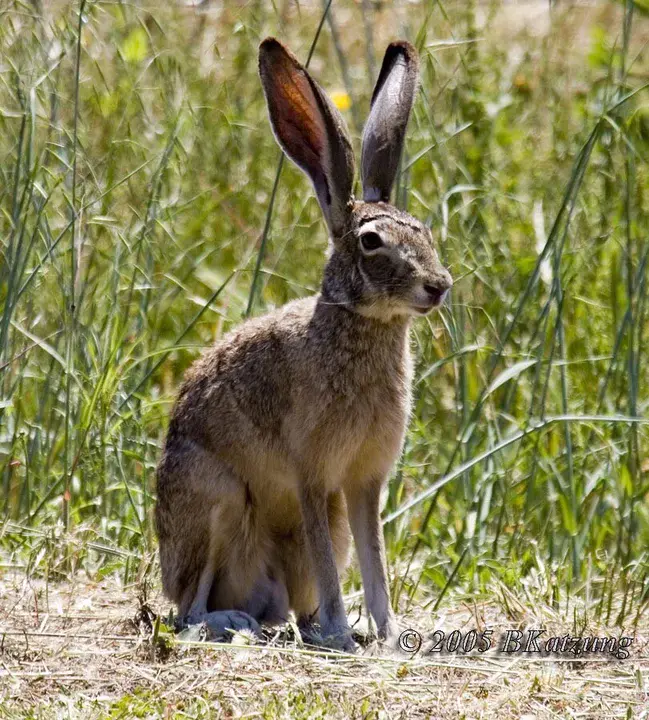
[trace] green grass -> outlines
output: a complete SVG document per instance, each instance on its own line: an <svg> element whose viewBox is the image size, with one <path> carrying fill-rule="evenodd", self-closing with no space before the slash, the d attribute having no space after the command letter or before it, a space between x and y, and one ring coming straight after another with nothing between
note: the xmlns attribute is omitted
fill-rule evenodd
<svg viewBox="0 0 649 720"><path fill-rule="evenodd" d="M326 89L349 92L352 106L345 113L357 146L382 48L398 34L416 42L422 56L422 90L415 106L396 194L397 202L431 226L443 259L456 279L450 303L439 315L416 323L412 337L417 359L414 412L403 456L391 482L385 515L394 602L439 605L450 587L485 595L496 581L530 590L540 601L563 608L576 596L602 622L636 623L649 605L649 475L646 360L649 193L649 130L647 41L649 20L632 6L602 6L587 18L556 10L550 35L509 34L500 13L484 30L473 3L461 9L430 1L399 6L335 0L315 45L310 68ZM153 525L154 471L175 389L198 352L244 318L317 290L327 248L323 224L308 181L288 162L281 170L256 71L257 43L267 34L279 35L305 61L322 20L322 4L230 2L201 11L170 2L167 7L106 2L44 3L10 0L0 11L0 463L4 562L52 577L82 568L94 578L117 572L125 583L146 573L157 583ZM348 579L348 589L359 588L357 573Z"/></svg>

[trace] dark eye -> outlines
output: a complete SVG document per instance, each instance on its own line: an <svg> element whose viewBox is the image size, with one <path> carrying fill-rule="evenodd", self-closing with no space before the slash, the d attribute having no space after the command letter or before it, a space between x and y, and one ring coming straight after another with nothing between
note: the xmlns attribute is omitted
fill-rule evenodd
<svg viewBox="0 0 649 720"><path fill-rule="evenodd" d="M360 236L360 241L363 251L372 251L377 249L383 246L383 242L380 236L375 232L367 232Z"/></svg>

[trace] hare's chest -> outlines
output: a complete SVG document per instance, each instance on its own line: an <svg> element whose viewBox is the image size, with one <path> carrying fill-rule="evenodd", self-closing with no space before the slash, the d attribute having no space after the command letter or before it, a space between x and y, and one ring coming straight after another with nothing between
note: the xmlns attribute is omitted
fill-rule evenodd
<svg viewBox="0 0 649 720"><path fill-rule="evenodd" d="M346 395L335 413L336 419L330 426L329 450L332 482L356 478L360 480L372 475L387 475L401 452L411 405L411 368L404 366L401 372L376 376L356 385L357 390Z"/></svg>

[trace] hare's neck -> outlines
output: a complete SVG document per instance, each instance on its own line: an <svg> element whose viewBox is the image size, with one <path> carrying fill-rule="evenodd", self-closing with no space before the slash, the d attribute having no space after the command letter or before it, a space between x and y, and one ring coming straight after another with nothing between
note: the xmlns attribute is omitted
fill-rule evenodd
<svg viewBox="0 0 649 720"><path fill-rule="evenodd" d="M362 300L363 280L353 267L345 266L346 258L334 255L326 266L321 293L318 299L313 319L319 335L328 347L321 347L320 351L325 354L338 355L338 362L332 356L332 365L341 364L341 370L346 358L358 361L360 369L392 372L396 368L409 365L408 333L409 327L409 317L404 315L396 316L390 319L375 317L363 312Z"/></svg>
<svg viewBox="0 0 649 720"><path fill-rule="evenodd" d="M333 302L323 293L318 299L312 321L314 330L332 354L336 354L341 358L362 358L371 365L380 366L390 366L407 362L409 357L408 344L409 318L401 316L388 322L362 315L344 304Z"/></svg>

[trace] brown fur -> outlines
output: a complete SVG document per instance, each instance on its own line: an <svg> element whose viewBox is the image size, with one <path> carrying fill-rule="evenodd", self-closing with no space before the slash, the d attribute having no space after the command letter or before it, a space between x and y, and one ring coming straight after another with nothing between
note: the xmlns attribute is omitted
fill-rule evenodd
<svg viewBox="0 0 649 720"><path fill-rule="evenodd" d="M292 609L303 624L318 614L323 632L344 648L353 649L341 596L339 576L347 562L351 528L355 538L369 608L383 637L394 635L396 626L389 603L379 502L381 488L401 450L410 407L411 361L408 343L409 317L436 305L422 288L428 285L446 291L451 282L431 246L430 232L419 221L387 204L349 201L332 234L333 245L319 296L294 301L268 315L243 323L209 350L188 372L174 408L158 473L158 501L156 509L164 592L179 605L179 614L197 620L212 612L239 609L258 621L281 622ZM368 228L386 238L379 252L364 252L359 239ZM312 147L326 147L331 138L317 138ZM338 186L324 170L333 193ZM281 55L283 74L288 60Z"/></svg>

